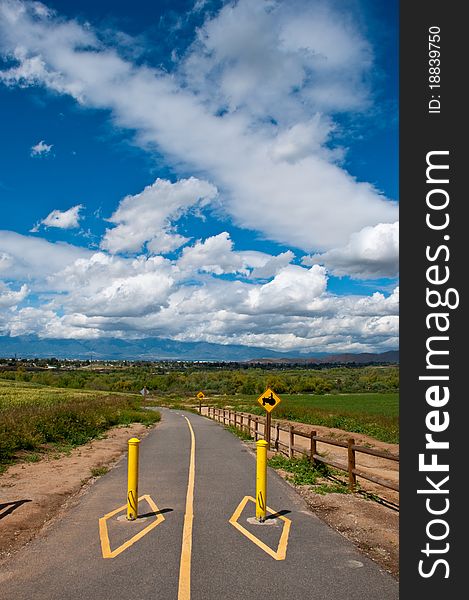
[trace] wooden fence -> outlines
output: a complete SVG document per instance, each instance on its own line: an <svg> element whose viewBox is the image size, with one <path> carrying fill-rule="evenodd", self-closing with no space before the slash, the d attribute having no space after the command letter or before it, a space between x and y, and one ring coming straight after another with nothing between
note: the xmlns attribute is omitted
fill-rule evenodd
<svg viewBox="0 0 469 600"><path fill-rule="evenodd" d="M399 457L384 451L378 450L355 444L354 438L348 438L347 442L318 436L316 431L312 431L308 434L294 429L292 425L286 426L274 421L271 425L270 445L272 449L283 453L292 458L297 454L309 457L311 463L321 462L347 473L349 490L354 491L356 487L356 480L357 476L389 489L399 492L399 483L388 480L368 473L358 469L356 463L356 454L360 453L377 457L399 463ZM211 406L203 407L199 403L199 413L202 414L202 408L207 409L207 416L227 426L233 426L244 431L253 437L255 441L265 438L266 418L248 413L240 412L229 409L223 409ZM338 446L347 449L347 464L322 457L317 451L317 442L328 445ZM295 436L309 439L309 448L300 447L295 445ZM280 431L288 432L288 443L282 442L280 438ZM262 425L262 430L258 425Z"/></svg>

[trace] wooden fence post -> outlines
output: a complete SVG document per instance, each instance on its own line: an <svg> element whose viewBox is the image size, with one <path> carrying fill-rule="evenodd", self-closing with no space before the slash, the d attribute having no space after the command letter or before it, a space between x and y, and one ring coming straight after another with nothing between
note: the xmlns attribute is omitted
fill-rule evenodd
<svg viewBox="0 0 469 600"><path fill-rule="evenodd" d="M289 425L289 435L288 454L289 458L293 458L294 435L294 430L292 425Z"/></svg>
<svg viewBox="0 0 469 600"><path fill-rule="evenodd" d="M248 432L251 437L251 416L252 415L248 414Z"/></svg>
<svg viewBox="0 0 469 600"><path fill-rule="evenodd" d="M316 443L315 437L317 433L316 431L311 431L310 434L310 461L312 465L313 465L315 461L314 456L317 452Z"/></svg>
<svg viewBox="0 0 469 600"><path fill-rule="evenodd" d="M258 439L258 417L254 417L255 424L254 433L254 438L257 443Z"/></svg>
<svg viewBox="0 0 469 600"><path fill-rule="evenodd" d="M355 468L355 451L353 448L354 442L354 438L348 438L348 468L349 490L353 492L355 490L356 482L356 476L353 471Z"/></svg>
<svg viewBox="0 0 469 600"><path fill-rule="evenodd" d="M279 451L279 438L280 426L278 422L276 423L276 427L275 446L275 450L278 451Z"/></svg>
<svg viewBox="0 0 469 600"><path fill-rule="evenodd" d="M264 439L268 444L268 449L270 449L271 433L271 413L267 411L264 421Z"/></svg>

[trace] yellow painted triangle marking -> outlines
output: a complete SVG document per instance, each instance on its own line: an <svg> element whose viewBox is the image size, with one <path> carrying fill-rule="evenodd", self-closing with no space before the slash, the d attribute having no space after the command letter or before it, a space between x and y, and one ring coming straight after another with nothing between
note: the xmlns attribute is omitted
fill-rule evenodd
<svg viewBox="0 0 469 600"><path fill-rule="evenodd" d="M131 538L115 549L111 551L106 521L120 512L122 512L127 509L127 504L126 504L108 513L99 519L99 531L103 558L113 558L121 553L136 542L166 519L164 517L161 513L156 515L156 519L142 530L136 534ZM153 511L158 513L159 509L155 503L149 495L144 495L138 498L138 502L145 499Z"/></svg>
<svg viewBox="0 0 469 600"><path fill-rule="evenodd" d="M241 501L229 521L234 527L273 558L276 560L285 560L289 534L291 524L291 520L283 516L279 516L278 518L284 521L284 524L278 546L276 551L275 551L264 543L248 530L238 523L238 520L242 513L246 505L250 501L256 503L255 499L251 496L245 496ZM276 512L267 506L266 509L270 514L276 514Z"/></svg>

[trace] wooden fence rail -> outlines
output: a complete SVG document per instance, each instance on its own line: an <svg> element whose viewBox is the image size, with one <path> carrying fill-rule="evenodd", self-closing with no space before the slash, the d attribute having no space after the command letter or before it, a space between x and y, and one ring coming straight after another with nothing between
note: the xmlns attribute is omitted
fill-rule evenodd
<svg viewBox="0 0 469 600"><path fill-rule="evenodd" d="M311 463L320 462L345 472L348 476L348 486L351 491L355 490L357 476L389 489L399 492L399 483L378 477L358 469L356 465L356 453L374 456L399 463L399 456L383 451L355 444L354 438L350 438L345 442L317 435L316 431L305 433L294 429L292 425L285 426L278 422L271 421L271 447L277 451L283 453L292 458L297 454L309 457ZM240 412L229 409L223 409L212 406L203 407L199 403L199 413L202 414L202 408L207 409L207 416L225 425L241 429L253 437L255 441L259 439L265 439L266 418L248 413ZM317 452L317 442L328 445L338 446L347 449L347 464L338 461L326 458ZM311 440L308 448L295 446L295 436ZM280 440L280 431L288 432L288 444ZM259 427L259 423L263 425L262 432Z"/></svg>

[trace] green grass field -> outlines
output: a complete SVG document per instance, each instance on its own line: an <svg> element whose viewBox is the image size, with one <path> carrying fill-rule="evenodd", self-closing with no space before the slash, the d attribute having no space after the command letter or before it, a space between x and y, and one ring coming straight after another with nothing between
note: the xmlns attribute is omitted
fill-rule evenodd
<svg viewBox="0 0 469 600"><path fill-rule="evenodd" d="M342 429L348 431L365 434L385 442L399 443L399 395L395 393L376 393L364 394L355 394L309 396L305 395L291 396L282 396L282 401L275 409L277 418L281 418Z"/></svg>
<svg viewBox="0 0 469 600"><path fill-rule="evenodd" d="M382 441L392 443L399 443L399 393L358 393L356 394L323 394L319 395L301 394L279 394L281 401L271 414L273 418L286 419L314 425L321 425L341 429L347 431L365 434ZM223 407L231 407L237 410L263 415L265 411L257 402L257 396L249 395L208 396L203 403Z"/></svg>
<svg viewBox="0 0 469 600"><path fill-rule="evenodd" d="M278 406L277 411L282 409L287 410L290 408L299 409L305 408L338 412L343 411L359 414L366 413L372 415L379 415L397 418L399 413L399 395L396 393L358 393L356 394L302 395L282 395L282 401Z"/></svg>
<svg viewBox="0 0 469 600"><path fill-rule="evenodd" d="M139 422L149 425L159 420L159 412L142 410L141 398L133 395L94 391L72 390L18 382L0 381L0 465L10 462L16 458L21 451L36 452L56 444L63 446L76 446L101 435L105 431L114 426Z"/></svg>

